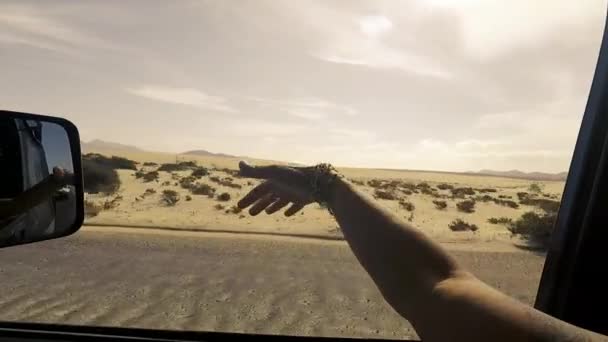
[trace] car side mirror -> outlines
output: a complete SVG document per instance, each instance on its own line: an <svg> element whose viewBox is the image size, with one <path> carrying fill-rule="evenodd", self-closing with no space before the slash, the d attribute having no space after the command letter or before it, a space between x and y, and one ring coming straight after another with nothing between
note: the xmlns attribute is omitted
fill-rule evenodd
<svg viewBox="0 0 608 342"><path fill-rule="evenodd" d="M82 170L81 165L80 139L76 126L67 120L61 118L7 111L0 111L0 248L51 239L70 235L80 228L84 219Z"/></svg>

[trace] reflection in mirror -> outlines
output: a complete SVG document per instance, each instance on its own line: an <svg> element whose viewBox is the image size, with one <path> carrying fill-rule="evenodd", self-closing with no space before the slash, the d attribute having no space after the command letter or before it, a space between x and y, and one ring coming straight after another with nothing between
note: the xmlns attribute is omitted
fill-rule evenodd
<svg viewBox="0 0 608 342"><path fill-rule="evenodd" d="M64 127L56 123L9 116L1 116L0 121L0 198L0 246L7 246L43 240L68 234L77 219L76 193L73 183L74 168L68 135Z"/></svg>

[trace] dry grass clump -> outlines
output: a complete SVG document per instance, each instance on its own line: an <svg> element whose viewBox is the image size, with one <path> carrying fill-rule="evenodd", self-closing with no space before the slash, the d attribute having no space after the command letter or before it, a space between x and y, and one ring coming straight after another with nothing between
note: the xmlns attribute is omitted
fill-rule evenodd
<svg viewBox="0 0 608 342"><path fill-rule="evenodd" d="M102 206L88 200L84 200L84 207L85 217L88 218L94 217L98 215L102 210Z"/></svg>
<svg viewBox="0 0 608 342"><path fill-rule="evenodd" d="M412 212L416 209L415 208L414 204L410 202L403 199L402 198L399 202L400 207L408 211Z"/></svg>
<svg viewBox="0 0 608 342"><path fill-rule="evenodd" d="M384 190L376 189L374 192L374 197L377 198L387 200L397 200L398 198L396 194L393 191L389 190Z"/></svg>
<svg viewBox="0 0 608 342"><path fill-rule="evenodd" d="M453 231L461 232L462 231L472 231L474 232L478 230L478 226L474 224L471 224L466 222L461 219L456 219L449 224L448 227Z"/></svg>
<svg viewBox="0 0 608 342"><path fill-rule="evenodd" d="M161 202L162 200L166 205L170 206L174 206L175 205L179 202L180 198L179 194L174 190L167 190L169 189L163 191L161 198Z"/></svg>
<svg viewBox="0 0 608 342"><path fill-rule="evenodd" d="M229 201L231 198L230 194L226 192L225 192L223 193L222 193L217 196L217 200L222 201Z"/></svg>
<svg viewBox="0 0 608 342"><path fill-rule="evenodd" d="M475 195L475 191L470 187L461 187L459 188L454 188L450 190L452 194L452 197L457 198L465 198L466 195Z"/></svg>
<svg viewBox="0 0 608 342"><path fill-rule="evenodd" d="M215 188L207 184L203 183L197 183L190 187L190 192L191 190L192 194L199 195L204 195L210 197L208 198L213 198L215 194L216 190Z"/></svg>
<svg viewBox="0 0 608 342"><path fill-rule="evenodd" d="M512 223L512 219L507 217L501 217L495 218L497 217L492 217L488 219L488 222L492 224L500 224L507 225L511 223Z"/></svg>
<svg viewBox="0 0 608 342"><path fill-rule="evenodd" d="M458 210L462 212L469 213L473 213L475 210L475 206L476 202L473 200L463 200L465 201L458 202L456 205Z"/></svg>
<svg viewBox="0 0 608 342"><path fill-rule="evenodd" d="M431 202L435 205L436 209L441 210L445 210L447 207L447 202L443 200L434 200Z"/></svg>

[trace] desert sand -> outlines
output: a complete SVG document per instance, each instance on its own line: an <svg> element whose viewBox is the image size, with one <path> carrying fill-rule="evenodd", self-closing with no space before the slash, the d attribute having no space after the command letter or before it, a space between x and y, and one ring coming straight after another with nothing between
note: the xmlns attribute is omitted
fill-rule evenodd
<svg viewBox="0 0 608 342"><path fill-rule="evenodd" d="M0 320L106 326L318 336L403 339L417 337L411 326L388 306L345 242L275 236L268 237L220 233L172 232L150 229L131 229L108 227L84 227L73 236L45 242L0 250L0 284L5 292L0 298ZM450 249L452 255L482 280L527 304L533 303L544 260L543 256L521 251L504 252L457 250Z"/></svg>
<svg viewBox="0 0 608 342"><path fill-rule="evenodd" d="M194 195L179 185L179 180L188 176L192 171L160 172L158 181L146 182L136 178L133 170L118 170L121 186L117 193L110 196L98 194L86 196L87 200L100 205L118 198L108 210L101 211L97 216L87 218L86 225L110 225L148 227L162 227L192 230L262 233L340 239L342 235L334 220L326 210L315 204L309 206L295 216L288 218L280 214L268 215L264 213L252 218L247 212L231 211L238 200L260 181L235 177L225 170L238 170L238 158L207 156L177 155L162 153L101 150L96 152L109 156L116 155L140 162L140 168L146 171L156 170L158 166L141 166L144 162L171 163L178 161L195 161L198 165L211 169L210 175L201 177L198 181L217 188L216 195L225 192L231 195L227 202L201 195ZM438 241L446 243L460 241L475 243L485 242L522 243L519 239L511 234L504 225L487 223L489 218L507 217L516 220L525 212L539 210L533 206L521 205L516 209L490 202L477 202L473 213L460 212L455 204L463 200L450 198L450 190L440 190L436 193L444 199L421 193L405 194L399 191L394 192L397 198L393 200L377 199L379 203ZM438 172L338 168L344 175L358 183L358 188L373 197L375 188L368 185L370 181L396 181L415 184L426 183L433 189L440 184L447 184L456 187L488 188L497 190L492 193L476 192L476 196L489 195L493 198L504 197L517 202L517 192L528 191L529 184L536 183L542 187L543 193L559 199L565 182L551 181L544 182L489 176L483 176ZM447 226L456 218L478 226L478 231L454 232ZM161 202L162 190L173 190L179 193L180 201L172 207ZM214 176L223 179L229 178L231 183L242 188L229 187L212 182L210 178ZM406 210L399 203L399 199L414 204L413 212ZM446 200L447 208L438 210L432 200ZM250 160L253 164L262 165L274 162L262 160ZM188 195L192 200L186 201Z"/></svg>

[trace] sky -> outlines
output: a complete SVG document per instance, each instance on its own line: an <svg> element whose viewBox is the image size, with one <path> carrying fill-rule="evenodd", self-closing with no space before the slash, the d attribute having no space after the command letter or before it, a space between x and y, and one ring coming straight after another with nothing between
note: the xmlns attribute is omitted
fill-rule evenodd
<svg viewBox="0 0 608 342"><path fill-rule="evenodd" d="M73 121L79 128L82 140L98 139L134 145L144 149L176 153L195 149L302 163L326 162L346 166L462 171L483 169L558 172L568 169L596 63L605 19L607 0L513 0L275 1L60 1L1 1L0 6L0 104L6 109L61 116Z"/></svg>
<svg viewBox="0 0 608 342"><path fill-rule="evenodd" d="M60 167L69 172L73 172L72 154L68 136L66 130L61 126L57 124L49 122L42 122L42 139L41 141L46 155L46 159L49 171L51 174L54 167Z"/></svg>

